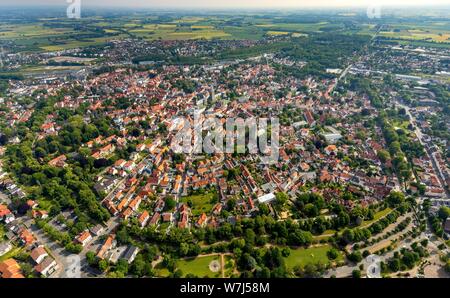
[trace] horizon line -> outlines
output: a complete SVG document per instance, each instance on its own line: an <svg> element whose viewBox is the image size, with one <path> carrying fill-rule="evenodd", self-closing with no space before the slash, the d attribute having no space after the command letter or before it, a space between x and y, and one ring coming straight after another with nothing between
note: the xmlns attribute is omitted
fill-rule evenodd
<svg viewBox="0 0 450 298"><path fill-rule="evenodd" d="M177 5L167 6L161 5L138 5L128 6L121 4L112 4L108 7L102 6L98 4L86 3L82 2L82 7L109 9L115 8L128 9L138 8L143 9L174 9L187 10L189 9L206 10L218 9L223 10L248 9L258 10L289 9L333 9L346 9L353 8L364 9L370 6L362 4L350 5L315 5L291 5L269 6L242 5L233 7L225 6L207 6L193 5L189 6ZM374 5L377 6L391 8L432 8L443 7L450 8L450 3L446 4L434 4L434 3L425 5L423 4L400 4L392 4ZM15 8L13 7L23 8L24 6L31 8L66 7L71 3L63 4L46 4L40 5L34 4L30 5L17 3L13 4L0 4L0 7Z"/></svg>

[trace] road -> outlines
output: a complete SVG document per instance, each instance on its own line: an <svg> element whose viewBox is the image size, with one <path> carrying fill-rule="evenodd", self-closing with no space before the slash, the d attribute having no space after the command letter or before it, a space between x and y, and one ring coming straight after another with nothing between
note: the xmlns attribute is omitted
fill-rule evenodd
<svg viewBox="0 0 450 298"><path fill-rule="evenodd" d="M394 253L399 251L403 248L410 249L412 244L419 242L426 239L428 240L427 250L431 255L426 259L432 259L434 260L439 259L438 255L444 254L448 253L448 249L442 250L438 246L442 244L442 240L433 235L431 228L427 222L426 231L421 233L418 237L414 238L408 237L398 242L398 243L395 249L384 254L380 256L380 261L387 263L388 260L394 256ZM328 270L323 276L328 278L332 276L339 278L351 277L353 270L359 270L359 264L350 264ZM408 230L415 226L414 224L410 225L415 222L414 219L411 224L404 230L400 233L404 234ZM364 264L364 270L368 269L368 264L364 259L360 264ZM395 239L396 234L388 238ZM370 248L369 247L363 250ZM410 271L413 272L414 270Z"/></svg>
<svg viewBox="0 0 450 298"><path fill-rule="evenodd" d="M38 241L40 243L46 246L50 251L51 256L53 256L58 265L58 269L49 277L53 278L64 277L65 269L69 267L74 262L71 258L69 253L60 245L52 240L41 230L34 224L30 225L30 229Z"/></svg>
<svg viewBox="0 0 450 298"><path fill-rule="evenodd" d="M364 264L364 271L368 266L366 260L361 261L363 262L357 264L351 265L347 265L329 270L325 273L324 277L329 278L334 275L336 278L340 278L351 277L353 270L359 270L359 264ZM420 241L427 238L420 236L422 237L416 238L413 242L411 238L406 238L398 243L398 246L394 250L390 251L383 255L379 256L380 260L385 263L391 258L393 257L395 252L399 251L403 248L411 248L412 243Z"/></svg>
<svg viewBox="0 0 450 298"><path fill-rule="evenodd" d="M101 245L99 238L103 235L108 235L119 225L120 219L117 217L112 217L106 224L104 232L97 236L94 236L92 240L85 246L79 255L73 255L66 251L65 248L49 238L45 233L34 224L30 224L30 228L38 241L49 249L51 254L54 258L58 265L58 269L50 276L51 278L68 277L78 277L74 272L78 272L80 275L79 277L88 277L97 275L99 273L88 266L86 259L86 252L91 251L97 252L97 250Z"/></svg>
<svg viewBox="0 0 450 298"><path fill-rule="evenodd" d="M91 241L84 247L82 251L79 255L81 259L80 268L82 278L95 276L100 274L102 272L98 272L94 269L89 266L87 262L86 257L87 252L92 251L96 253L99 249L103 243L100 241L100 237L111 234L118 226L120 223L120 217L111 217L105 224L105 228L103 232L96 236L94 235Z"/></svg>
<svg viewBox="0 0 450 298"><path fill-rule="evenodd" d="M385 228L382 233L377 234L368 239L369 242L375 239L382 237L388 233L393 231L397 227L400 222L404 221L407 217L411 217L413 219L413 214L411 213L406 213L406 214L399 217L396 221ZM395 239L395 237L399 235L395 234L387 238L372 245L365 248L363 249L371 251L370 250L375 248L375 247L380 245L380 243L385 242L389 240ZM404 233L411 230L414 226L414 219L410 223L401 233ZM353 249L354 244L349 244L351 245L347 245L346 250L351 252ZM365 242L363 241L362 241L357 244L361 245Z"/></svg>
<svg viewBox="0 0 450 298"><path fill-rule="evenodd" d="M424 141L423 140L423 134L419 127L417 125L416 119L412 114L409 107L396 101L395 104L400 107L405 109L406 113L410 118L410 122L413 127L419 141L422 146L424 146L426 154L427 154L432 164L433 169L435 173L434 173L438 179L442 187L446 193L446 197L450 197L450 193L445 187L445 182L441 171L435 159L425 145L426 145Z"/></svg>

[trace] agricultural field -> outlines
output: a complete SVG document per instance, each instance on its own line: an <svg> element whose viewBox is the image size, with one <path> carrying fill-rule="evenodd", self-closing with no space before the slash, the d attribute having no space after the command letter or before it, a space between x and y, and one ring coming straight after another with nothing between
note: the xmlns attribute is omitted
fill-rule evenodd
<svg viewBox="0 0 450 298"><path fill-rule="evenodd" d="M378 26L374 23L359 23L351 22L358 15L341 13L332 18L325 18L317 16L308 16L307 22L300 16L287 19L257 15L242 15L238 16L224 15L218 15L209 17L184 15L165 17L143 14L114 19L101 16L83 18L77 22L60 18L43 18L33 23L13 24L4 23L0 25L0 41L11 40L19 46L21 51L58 51L82 47L101 45L113 39L132 38L143 38L147 40L186 40L205 39L240 40L244 39L257 40L266 37L286 36L290 35L295 37L332 32L352 34L374 35ZM434 43L438 45L446 45L450 43L450 22L446 21L414 23L399 23L389 18L385 18L386 25L380 33L381 37L393 39L400 43Z"/></svg>
<svg viewBox="0 0 450 298"><path fill-rule="evenodd" d="M380 36L394 39L410 41L421 41L439 43L450 43L450 22L432 22L419 25L415 24L394 24L389 26L388 30L384 30L380 32Z"/></svg>
<svg viewBox="0 0 450 298"><path fill-rule="evenodd" d="M125 37L116 32L93 33L90 29L86 28L79 30L72 29L69 24L59 23L60 28L54 26L50 27L47 23L35 23L37 24L15 25L0 25L0 41L13 41L25 51L55 51L103 44L114 37L115 38Z"/></svg>
<svg viewBox="0 0 450 298"><path fill-rule="evenodd" d="M381 35L386 37L402 39L411 40L419 40L426 41L450 43L450 33L445 33L434 31L435 32L430 31L426 31L418 29L413 30L387 31L380 32Z"/></svg>
<svg viewBox="0 0 450 298"><path fill-rule="evenodd" d="M289 33L291 32L283 31L267 31L267 35L272 36L287 35L291 34Z"/></svg>
<svg viewBox="0 0 450 298"><path fill-rule="evenodd" d="M17 40L26 39L43 38L47 38L64 35L64 34L75 33L72 30L64 28L47 28L42 25L44 24L36 24L30 25L0 25L0 39L7 40Z"/></svg>

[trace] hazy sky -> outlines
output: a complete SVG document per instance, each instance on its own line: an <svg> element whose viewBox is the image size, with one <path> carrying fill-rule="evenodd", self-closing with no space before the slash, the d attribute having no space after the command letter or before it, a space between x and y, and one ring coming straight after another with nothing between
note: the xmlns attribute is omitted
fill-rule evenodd
<svg viewBox="0 0 450 298"><path fill-rule="evenodd" d="M432 5L450 5L450 0L80 0L83 5L89 5L109 7L116 6L124 6L133 7L137 6L156 7L184 8L188 7L221 8L244 7L258 8L275 7L304 7L319 6L323 7L350 6L388 5L421 5L425 6ZM67 0L0 0L0 5L32 5L36 6L52 4L57 5L67 5Z"/></svg>

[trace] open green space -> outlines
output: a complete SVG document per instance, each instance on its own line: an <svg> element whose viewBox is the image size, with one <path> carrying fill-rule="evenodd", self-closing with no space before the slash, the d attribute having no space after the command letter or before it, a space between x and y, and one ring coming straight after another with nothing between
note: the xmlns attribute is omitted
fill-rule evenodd
<svg viewBox="0 0 450 298"><path fill-rule="evenodd" d="M184 276L188 274L193 274L199 277L221 277L221 269L218 270L218 272L212 272L209 267L210 263L214 261L221 262L219 254L218 256L213 256L199 257L187 259L177 260L177 268L182 271L183 275Z"/></svg>
<svg viewBox="0 0 450 298"><path fill-rule="evenodd" d="M14 248L13 248L7 253L2 256L0 256L0 262L2 262L8 259L12 258L20 253L20 252L24 249L20 247L16 247Z"/></svg>
<svg viewBox="0 0 450 298"><path fill-rule="evenodd" d="M327 252L332 248L330 245L324 245L320 246L306 248L300 248L290 251L290 255L285 259L287 267L292 269L296 266L301 266L303 267L308 264L328 264L331 262L327 256ZM339 262L344 260L343 256L339 251L339 257L334 261Z"/></svg>
<svg viewBox="0 0 450 298"><path fill-rule="evenodd" d="M367 227L369 226L383 217L384 217L389 214L392 210L391 208L387 208L385 209L380 211L376 213L375 214L373 219L372 220L364 221L363 222L361 226L362 227Z"/></svg>
<svg viewBox="0 0 450 298"><path fill-rule="evenodd" d="M212 203L213 197L217 195L213 193L208 193L204 194L198 195L193 195L181 198L180 202L184 202L186 203L191 207L192 213L194 216L198 216L202 214L202 213L206 213L208 214L211 210L213 206L213 201Z"/></svg>

